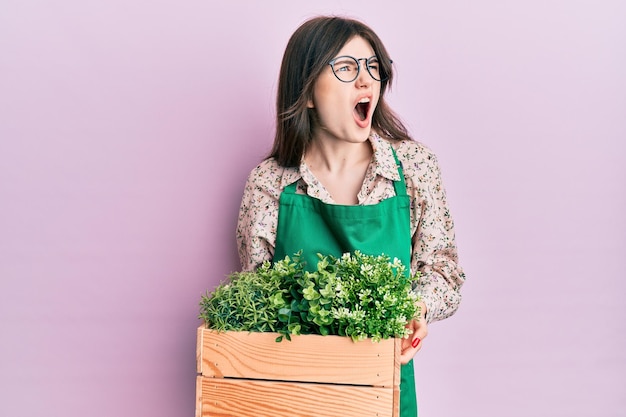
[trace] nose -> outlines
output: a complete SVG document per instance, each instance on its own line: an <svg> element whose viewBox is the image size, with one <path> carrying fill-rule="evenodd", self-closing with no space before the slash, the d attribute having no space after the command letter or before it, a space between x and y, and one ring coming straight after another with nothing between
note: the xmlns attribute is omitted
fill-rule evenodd
<svg viewBox="0 0 626 417"><path fill-rule="evenodd" d="M356 87L367 87L371 85L374 80L369 73L367 69L367 63L364 58L363 61L359 60L359 72L356 81Z"/></svg>

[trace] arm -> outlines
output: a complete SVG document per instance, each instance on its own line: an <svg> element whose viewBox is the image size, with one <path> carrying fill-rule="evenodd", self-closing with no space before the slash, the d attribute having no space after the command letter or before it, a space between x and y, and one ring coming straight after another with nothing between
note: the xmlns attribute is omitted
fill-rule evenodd
<svg viewBox="0 0 626 417"><path fill-rule="evenodd" d="M236 232L238 251L242 269L246 271L254 270L264 262L273 258L275 243L278 214L278 205L280 194L281 169L271 160L267 160L252 170L246 183L240 207Z"/></svg>
<svg viewBox="0 0 626 417"><path fill-rule="evenodd" d="M428 323L447 318L456 312L461 300L460 289L466 277L458 263L458 257L454 231L454 223L450 215L436 157L432 152L420 144L414 143L406 154L412 156L405 164L405 174L407 178L407 189L412 199L411 223L412 227L412 246L411 268L412 274L419 270L421 278L414 284L413 289L420 294L426 308L425 319Z"/></svg>

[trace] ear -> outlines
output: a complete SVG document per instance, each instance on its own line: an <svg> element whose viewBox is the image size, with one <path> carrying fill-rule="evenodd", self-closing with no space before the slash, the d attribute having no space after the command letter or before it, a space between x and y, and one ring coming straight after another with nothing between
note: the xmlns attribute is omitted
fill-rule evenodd
<svg viewBox="0 0 626 417"><path fill-rule="evenodd" d="M307 101L307 108L315 108L315 106L312 99L313 98L309 98Z"/></svg>

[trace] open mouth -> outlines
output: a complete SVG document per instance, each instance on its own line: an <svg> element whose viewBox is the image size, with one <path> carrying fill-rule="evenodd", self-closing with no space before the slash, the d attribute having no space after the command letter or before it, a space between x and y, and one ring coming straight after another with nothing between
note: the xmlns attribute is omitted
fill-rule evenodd
<svg viewBox="0 0 626 417"><path fill-rule="evenodd" d="M370 99L368 98L364 98L359 101L355 107L355 111L357 115L361 121L365 121L367 117L370 106Z"/></svg>

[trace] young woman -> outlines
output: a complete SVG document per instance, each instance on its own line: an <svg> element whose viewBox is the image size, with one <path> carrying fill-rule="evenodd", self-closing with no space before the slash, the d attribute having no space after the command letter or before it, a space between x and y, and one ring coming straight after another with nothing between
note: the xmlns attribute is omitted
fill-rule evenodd
<svg viewBox="0 0 626 417"><path fill-rule="evenodd" d="M412 358L420 349L427 334L427 324L451 316L458 308L464 275L458 264L454 232L436 157L430 150L410 137L402 123L385 102L384 95L393 78L392 61L380 39L369 27L358 21L337 17L317 17L302 24L291 37L283 58L278 85L276 134L271 155L250 173L244 192L238 221L237 236L240 260L245 271L255 269L266 260L279 259L302 250L304 258L312 269L317 265L317 253L339 255L357 249L370 254L384 254L400 259L414 274L419 271L422 277L413 284L413 290L421 295L420 314L410 322L411 336L402 342L401 417L414 417L417 413Z"/></svg>

